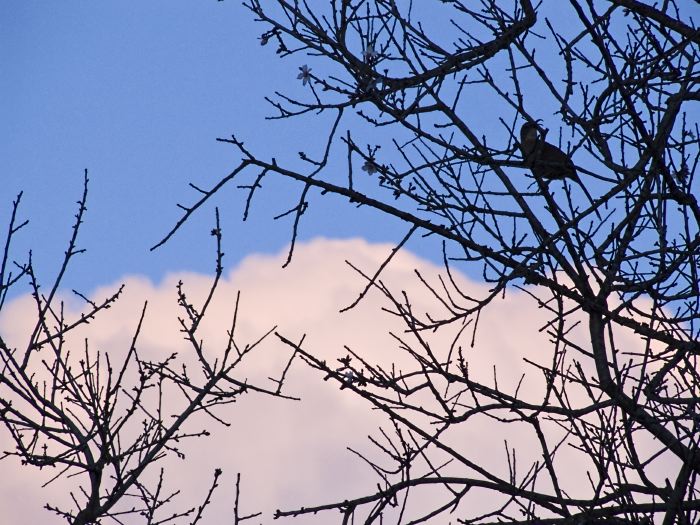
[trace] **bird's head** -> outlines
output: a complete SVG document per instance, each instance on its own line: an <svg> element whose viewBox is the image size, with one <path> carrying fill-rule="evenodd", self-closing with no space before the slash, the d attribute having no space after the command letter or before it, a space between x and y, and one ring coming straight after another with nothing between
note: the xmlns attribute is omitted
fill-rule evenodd
<svg viewBox="0 0 700 525"><path fill-rule="evenodd" d="M523 145L530 145L534 146L537 141L539 137L540 130L536 123L532 122L525 122L521 128L520 133L520 140Z"/></svg>

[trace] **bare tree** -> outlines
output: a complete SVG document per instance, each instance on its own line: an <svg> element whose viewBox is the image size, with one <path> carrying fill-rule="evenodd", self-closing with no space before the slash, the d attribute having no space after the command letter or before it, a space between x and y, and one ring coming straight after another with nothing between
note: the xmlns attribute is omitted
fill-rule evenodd
<svg viewBox="0 0 700 525"><path fill-rule="evenodd" d="M373 288L384 295L391 311L405 322L406 333L396 335L397 349L413 357L413 370L385 370L351 349L334 366L278 333L308 364L386 414L395 429L375 441L384 458L367 457L379 480L364 496L277 512L280 517L340 510L340 522L444 523L448 512L460 523L697 523L700 518L698 437L700 296L698 271L700 209L697 202L698 125L700 34L692 23L693 2L664 0L653 5L634 0L574 0L534 4L529 0L434 1L336 0L325 2L247 0L246 5L264 28L260 44L276 47L281 58L295 57L300 65L296 88L269 98L277 118L326 123L329 133L297 159L264 159L235 138L220 139L240 152L240 164L189 207L165 241L224 185L234 183L257 199L266 178L281 177L299 182L299 196L284 215L292 218L290 259L305 211L318 199L335 195L405 224L406 234L380 268L366 273L367 285L358 300ZM539 400L470 378L467 349L478 329L479 314L513 287L524 291L552 318L543 328L552 345L531 368L545 388ZM401 247L421 239L442 241L445 273L439 282L422 281L442 304L444 314L425 316L413 310L409 294L387 288L380 275ZM481 424L487 418L506 436L514 429L538 443L538 458L523 468L517 437L507 445L508 471L499 473L484 468L478 452L450 438L461 427ZM546 157L522 158L534 146L517 143L524 123L537 124L534 141L547 139L554 159L579 176L592 201L567 174L544 176ZM482 297L468 297L452 277L454 269L479 272L492 288ZM433 331L456 330L453 346L437 347L430 342ZM575 473L563 472L562 453L576 453L580 467ZM430 509L410 515L411 501L429 493ZM621 331L637 334L637 347L617 346ZM589 334L583 343L572 336L572 327L583 320ZM562 478L576 475L580 490L572 494ZM476 491L487 510L463 504Z"/></svg>
<svg viewBox="0 0 700 525"><path fill-rule="evenodd" d="M60 290L71 261L83 251L76 242L86 209L88 172L64 259L47 293L43 291L31 260L11 265L11 241L28 222L17 219L21 195L15 200L0 271L0 310L11 287L28 280L36 312L36 322L21 347L13 347L0 336L0 422L8 431L16 448L5 452L0 458L18 457L25 465L53 471L46 485L59 480L76 479L77 492L71 492L72 509L49 504L45 507L74 525L110 522L155 524L160 523L201 523L204 511L220 481L221 469L217 468L201 506L177 509L179 489L168 490L163 467L157 470L167 456L183 457L182 442L210 435L209 425L202 429L202 418L192 421L196 414L206 415L206 421L228 425L219 408L234 402L246 393L287 398L282 391L286 370L268 387L253 384L239 377L237 368L263 343L273 329L250 344L240 345L236 332L238 297L224 348L219 352L206 351L198 329L209 308L223 270L221 244L222 235L216 211L216 226L211 233L216 242L216 271L209 291L200 307L192 304L181 281L177 286L177 301L183 312L179 320L181 332L193 351L189 359L175 353L156 361L139 351L139 337L147 316L147 305L135 313L133 337L130 346L116 356L91 347L88 339L81 343L72 335L85 324L99 322L101 312L113 306L122 293L124 285L106 299L97 302L74 290L74 295L84 302L84 312L74 319L66 316ZM252 518L238 514L239 475L236 485L233 524Z"/></svg>

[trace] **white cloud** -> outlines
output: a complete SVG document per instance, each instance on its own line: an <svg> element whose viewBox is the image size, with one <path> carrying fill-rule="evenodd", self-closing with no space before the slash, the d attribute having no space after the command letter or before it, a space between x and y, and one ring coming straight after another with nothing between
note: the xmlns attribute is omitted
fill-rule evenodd
<svg viewBox="0 0 700 525"><path fill-rule="evenodd" d="M192 443L186 460L169 462L171 488L181 488L189 505L198 504L216 467L224 468L223 482L207 515L210 525L230 523L235 472L243 473L243 512L263 510L269 523L271 510L318 504L362 494L377 484L369 469L345 447L371 453L372 449L365 437L379 425L390 426L363 401L295 361L287 387L289 394L302 396L300 403L249 395L217 412L233 425L227 428L209 420L196 419L194 426L207 425L214 436ZM345 355L344 344L373 362L406 366L410 361L387 332L403 333L403 326L391 315L380 311L387 302L373 289L358 307L341 315L338 310L354 301L365 282L345 264L346 258L371 276L392 247L356 240L318 240L298 245L292 265L282 270L283 253L273 256L251 255L230 271L221 284L201 332L207 353L218 354L224 347L238 289L242 295L237 331L240 342L252 342L276 324L278 331L296 342L306 333L305 348L329 363ZM522 361L524 357L548 365L552 351L547 335L538 331L548 317L526 294L510 290L505 299L498 298L480 317L476 348L465 349L473 378L492 385L494 365L498 370L498 383L502 390L514 393L523 372L529 371L521 395L535 401L542 398L543 379ZM89 336L91 348L121 356L128 349L144 300L148 300L148 311L138 347L144 356L164 356L176 351L186 357L191 352L178 329L175 285L182 279L193 303L198 305L211 283L211 277L192 274L172 274L156 285L137 275L125 278L126 292L115 307L105 312L72 340ZM51 490L38 489L48 476L6 461L0 483L0 514L15 522L50 522L37 502L60 499L63 485ZM477 426L471 425L450 436L468 456L505 475L504 438L527 454L532 438L510 426L503 428L483 419ZM443 308L418 281L414 268L433 284L442 269L403 250L394 259L382 278L394 291L409 290L414 311L421 314ZM245 368L246 377L260 382L279 373L289 356L289 349L272 337L262 346ZM26 297L14 300L0 316L0 332L5 340L20 347L32 323L31 302ZM485 296L488 288L456 273L461 288L471 296ZM448 347L456 330L449 329L429 337L441 352ZM92 297L100 298L116 290L114 284L95 291ZM472 334L468 327L461 344L468 347ZM571 469L570 478L580 479L581 468ZM22 507L17 505L17 493L24 494ZM7 442L6 435L0 431L0 445ZM585 341L585 327L580 327L581 337ZM306 517L292 523L311 522Z"/></svg>

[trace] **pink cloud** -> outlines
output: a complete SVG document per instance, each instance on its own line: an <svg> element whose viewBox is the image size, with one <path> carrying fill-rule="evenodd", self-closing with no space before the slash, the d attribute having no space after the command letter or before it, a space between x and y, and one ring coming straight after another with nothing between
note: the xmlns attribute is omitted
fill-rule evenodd
<svg viewBox="0 0 700 525"><path fill-rule="evenodd" d="M263 522L269 522L274 509L308 506L361 495L377 486L371 471L345 447L371 454L375 453L366 435L378 436L377 426L391 427L368 403L304 366L297 360L292 367L286 393L302 397L302 403L249 395L216 412L232 424L229 428L197 417L192 428L209 427L213 436L186 445L187 460L166 462L171 489L183 489L182 507L200 504L215 468L224 468L223 482L207 514L206 524L231 523L234 474L241 471L243 512L264 511ZM365 283L344 261L348 260L371 276L393 247L354 240L315 240L298 246L291 266L281 269L285 254L249 256L226 274L201 332L206 351L216 356L224 347L238 289L242 292L237 339L250 343L276 325L279 332L295 342L306 334L304 348L331 363L345 355L344 344L373 362L408 367L411 361L388 333L404 334L404 326L393 316L380 310L388 303L373 289L358 307L340 315L339 310L353 302ZM528 373L520 392L523 397L537 402L545 389L542 377L523 361L523 357L548 365L553 351L547 335L539 330L548 317L525 293L512 290L483 311L474 348L468 348L472 330L466 330L462 341L473 378L492 385L496 366L498 385L506 392L514 393L523 374ZM178 329L175 284L182 279L193 303L199 302L212 282L209 276L177 273L156 284L136 275L125 278L126 290L119 303L73 337L76 343L89 336L91 348L110 352L113 358L126 352L145 299L149 305L139 347L142 354L155 358L178 351L186 361L191 352ZM66 486L75 490L77 480L65 480L53 488L39 489L49 476L5 460L0 481L0 513L11 523L47 523L58 520L39 508L44 501L66 501ZM503 476L507 471L503 440L517 447L525 460L538 459L532 436L482 418L447 437L467 455ZM437 312L443 307L419 282L414 269L434 285L443 269L404 250L397 255L381 278L394 290L408 290L416 313ZM291 351L272 336L243 368L243 377L259 383L280 373ZM8 305L0 318L0 332L9 344L21 346L34 316L30 301L24 296ZM428 336L435 349L446 351L458 327L451 327ZM457 273L455 277L464 292L477 297L486 296L488 288ZM580 486L584 465L570 468L561 480L573 490ZM98 298L116 290L116 284L96 290L91 296ZM477 491L466 499L473 505L484 506ZM577 457L566 451L561 460L576 466ZM639 345L630 334L621 334L623 344ZM292 523L324 523L324 516L314 521L305 517ZM79 305L71 299L69 315L77 315ZM1 449L8 447L7 436L0 430ZM585 341L585 325L573 337ZM419 497L414 505L428 504Z"/></svg>

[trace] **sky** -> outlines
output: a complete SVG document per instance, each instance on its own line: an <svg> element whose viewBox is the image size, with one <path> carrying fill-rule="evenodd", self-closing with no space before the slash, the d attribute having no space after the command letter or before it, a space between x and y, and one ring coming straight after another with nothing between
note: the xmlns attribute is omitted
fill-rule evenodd
<svg viewBox="0 0 700 525"><path fill-rule="evenodd" d="M77 246L87 251L73 260L62 289L76 289L96 299L127 282L125 298L88 333L93 346L121 355L143 300L150 300L144 351L182 348L175 323L175 282L181 278L201 292L215 265L210 231L214 218L213 205L196 215L169 243L153 252L149 250L179 219L178 203L190 203L196 196L187 183L208 187L231 170L238 160L231 148L214 140L235 133L263 155L275 156L306 149L310 138L326 133L328 122L321 118L308 121L300 134L298 123L264 120L273 111L263 98L276 90L302 90L297 74L304 57L280 61L271 46L261 47L257 39L262 31L239 2L169 0L130 3L38 2L0 2L0 182L0 227L5 231L14 198L23 191L19 218L30 222L12 241L15 259L25 261L30 248L39 279L47 286L55 276L69 237L86 169L89 177L88 208ZM227 266L233 282L224 287L213 333L220 335L230 320L233 288L249 287L243 294L243 312L255 333L281 323L289 336L309 332L312 341L332 358L341 356L338 333L350 344L364 333L364 345L385 343L386 333L366 330L368 308L360 317L364 324L337 321L338 308L349 304L361 288L343 262L348 257L371 272L392 247L388 243L404 235L404 228L363 210L345 209L329 198L318 203L304 216L299 261L280 273L290 236L290 219L275 222L271 218L287 209L294 187L271 180L265 183L266 198L258 199L247 222L241 222L244 194L229 187L212 203L221 207ZM234 472L243 473L243 510L264 510L266 523L275 508L317 503L350 488L356 492L375 483L370 473L344 447L367 447L366 437L377 425L375 417L355 400L298 367L294 383L314 385L295 406L248 399L232 417L234 430L222 429L206 447L192 446L186 463L173 466L172 483L186 491L182 506L198 502L215 466L224 467L224 482L206 523L229 523ZM12 522L59 522L43 509L43 503L65 501L71 483L40 488L47 475L5 461L0 489L0 514ZM0 318L0 334L21 348L32 315L25 284L14 288ZM279 358L262 360L258 372L263 375L279 364ZM334 252L333 272L327 259L319 255ZM317 275L329 276L323 288L318 286ZM283 349L272 347L266 355L279 356ZM308 297L303 309L299 309L299 296ZM270 418L257 417L262 409Z"/></svg>
<svg viewBox="0 0 700 525"><path fill-rule="evenodd" d="M291 510L367 494L378 482L371 469L348 449L352 449L388 467L389 463L369 441L368 436L384 443L379 427L391 435L391 425L364 401L296 361L291 365L285 393L302 398L300 402L271 399L251 394L214 412L232 425L227 427L196 417L185 426L189 430L208 429L212 436L181 444L187 459L161 462L157 466L166 468L166 488L183 490L176 503L165 508L163 514L199 504L216 468L223 468L222 482L204 519L207 525L230 525L235 474L242 473L242 512L264 512L261 518L250 523L273 523L271 516L276 509ZM282 270L283 251L270 255L251 254L225 274L199 335L209 353L220 352L231 321L233 297L242 292L236 342L241 346L254 341L274 326L290 340L298 340L306 333L305 349L333 364L347 353L343 344L380 366L406 370L412 360L389 334L389 330L410 340L397 317L380 309L391 305L378 294L372 293L356 308L340 315L338 309L354 300L363 282L344 263L349 258L362 269L376 267L393 246L363 241L318 239L300 244L295 263ZM471 378L490 386L496 380L502 391L536 403L542 397L546 383L541 373L525 363L525 358L546 367L551 359L549 336L541 327L549 320L545 309L535 308L529 294L513 290L486 309L480 319L476 347L464 346ZM190 298L203 298L212 280L209 275L175 272L157 284L139 275L126 278L126 291L116 306L70 336L68 345L81 345L84 338L89 338L91 348L110 353L113 360L127 352L144 300L149 303L137 347L142 356L157 359L178 351L182 362L190 362L192 353L178 331L174 284L183 279ZM485 417L477 424L458 425L442 438L456 445L461 453L500 476L509 478L506 445L517 448L517 472L524 476L532 462L541 460L533 429L497 424ZM47 502L56 505L68 501L68 490L75 490L78 478L64 479L40 489L56 472L24 468L12 459L5 460L0 478L0 514L7 523L61 523L41 507ZM444 308L428 290L419 284L414 268L430 283L437 283L440 266L402 250L383 275L388 287L407 290L415 311L438 315ZM278 376L289 356L289 349L272 337L264 341L237 375L261 386L274 386L267 378ZM21 348L35 319L31 300L26 296L10 302L0 316L0 332L9 344ZM595 468L566 446L553 459L562 488L574 496L587 488L586 468ZM476 489L470 492L452 518L494 508L495 499ZM447 497L414 489L407 517L413 516ZM445 353L461 325L423 336L439 354ZM457 272L453 276L463 292L474 297L486 295L488 287ZM296 525L336 523L337 513L274 521ZM657 481L665 479L676 465L656 457L648 474ZM644 344L633 333L621 330L615 339L620 348L632 351ZM165 411L174 413L183 400L172 389L164 398ZM583 322L569 332L570 339L585 344L587 327ZM119 284L113 281L95 290L93 300L111 294ZM543 433L557 437L561 431L556 423L542 422ZM66 316L75 317L80 309L76 301L67 301ZM0 450L10 448L6 433L0 432ZM656 451L656 446L637 449L643 457ZM571 403L581 402L576 390L569 390ZM197 366L189 365L190 377L197 382Z"/></svg>
<svg viewBox="0 0 700 525"><path fill-rule="evenodd" d="M172 270L213 271L213 256L209 235L214 219L214 206L220 206L229 264L234 264L250 253L274 253L289 243L293 216L272 220L295 204L300 187L268 177L264 182L264 195L255 200L248 221L241 221L246 192L229 185L187 223L174 239L154 252L148 250L166 234L181 215L176 204L190 205L198 196L187 184L210 188L240 161L232 146L215 141L235 134L264 159L279 158L292 163L301 149L318 159L334 115L287 120L265 120L276 112L264 98L280 90L295 97L309 92L297 78L300 66L308 63L319 72L315 58L297 54L280 61L273 43L261 47L259 37L268 28L254 22L252 14L237 1L151 0L124 5L116 2L6 2L0 3L0 137L1 180L0 225L7 225L12 201L23 191L20 218L31 222L13 241L15 255L21 260L32 248L34 265L43 281L52 279L66 246L86 170L89 177L88 209L78 243L87 252L74 260L64 285L87 292L107 281L135 273L159 280ZM300 227L300 239L361 237L376 242L397 241L407 232L404 226L364 208L340 205L340 198L313 199ZM505 106L483 94L478 103L462 108L466 120L473 122L478 133L491 133L500 126L497 111ZM409 242L409 246L431 260L441 261L439 244ZM360 144L377 142L384 131L359 127L355 137ZM553 110L539 101L537 111L549 127L558 126ZM546 51L539 58L547 64ZM27 291L16 287L11 294Z"/></svg>
<svg viewBox="0 0 700 525"><path fill-rule="evenodd" d="M174 0L131 3L127 6L114 2L96 3L3 2L0 6L0 62L4 71L0 79L0 148L2 191L0 195L0 224L6 225L12 200L23 190L21 217L31 219L27 228L14 239L14 254L25 254L31 247L39 274L48 280L56 273L56 261L64 253L86 169L90 180L87 212L79 243L88 253L76 259L66 284L87 290L124 275L138 273L159 280L170 270L211 271L214 262L208 235L214 220L213 205L197 215L173 241L155 252L148 251L173 225L180 215L177 203L189 204L197 195L187 186L191 182L206 188L228 173L239 159L231 147L214 140L235 133L264 157L293 153L309 146L308 139L327 129L323 118L304 123L304 133L299 133L299 122L264 120L274 112L263 97L277 90L301 90L297 76L303 57L279 61L272 45L263 48L257 40L263 29L238 2L190 2ZM250 252L272 253L289 243L291 219L271 220L290 206L291 186L271 180L265 182L266 197L256 201L248 222L241 222L244 193L228 187L212 204L222 206L222 225L228 241L227 262L234 263ZM353 214L353 222L344 220L343 212L322 201L305 217L301 238L362 236L384 242L402 234L390 221L377 222L365 210Z"/></svg>
<svg viewBox="0 0 700 525"><path fill-rule="evenodd" d="M237 1L154 0L123 5L116 2L4 2L0 3L0 138L0 181L0 225L7 225L12 201L23 191L20 219L29 219L29 225L13 239L15 257L23 259L31 248L34 264L42 281L52 280L65 249L86 170L90 179L87 212L78 245L87 252L74 260L64 285L87 292L105 282L136 273L158 281L174 269L211 272L214 264L209 232L214 222L214 206L220 206L227 253L226 264L234 264L250 253L275 253L290 242L293 216L272 220L295 204L300 187L269 177L264 181L264 195L254 200L248 221L241 221L246 192L229 185L197 213L171 241L152 253L149 249L169 231L181 214L176 204L190 205L198 196L189 183L208 189L237 165L239 158L232 146L215 141L234 134L262 158L294 162L301 150L318 159L334 115L316 115L302 119L265 120L276 112L264 98L280 91L297 97L309 92L297 78L300 66L308 63L319 72L317 59L297 54L280 61L273 43L261 47L259 37L266 29ZM375 242L398 241L406 232L404 225L363 208L341 205L341 198L315 198L302 220L300 239L361 237ZM468 103L460 109L479 135L492 134L501 126L497 116L510 109L484 91L477 104ZM560 125L552 107L537 97L531 111L553 130ZM381 141L383 130L358 126L353 135L360 145ZM441 261L439 244L409 242L408 246L430 260ZM537 55L545 66L551 58L546 48ZM557 17L555 5L547 15ZM11 295L27 291L14 287Z"/></svg>
<svg viewBox="0 0 700 525"><path fill-rule="evenodd" d="M72 262L63 290L77 289L97 299L126 281L127 291L121 303L86 333L97 346L119 355L133 330L142 301L150 300L143 347L155 357L175 348L187 353L177 332L175 284L181 278L200 294L206 289L215 262L210 232L216 204L221 208L226 254L226 278L205 334L218 344L228 324L235 290L243 290L243 339L252 339L275 324L292 338L308 333L310 348L331 360L343 355L343 342L383 360L397 359L396 349L386 335L393 321L388 317L377 323L376 311L384 304L372 293L362 307L340 318L336 312L354 300L362 285L344 263L345 258L372 273L406 231L403 226L362 209L339 205L335 199L318 199L303 220L300 245L293 265L281 270L291 233L291 219L271 220L292 204L299 188L271 179L265 183L265 197L255 201L249 221L241 222L245 194L232 186L223 191L166 245L150 252L180 216L176 203L189 204L197 197L187 183L209 187L230 171L239 160L232 148L214 139L234 134L265 157L292 156L328 130L329 121L323 117L298 122L264 120L273 111L263 98L277 90L298 94L303 87L296 77L305 57L278 60L272 46L261 47L257 39L264 30L237 1L150 0L146 2L0 2L0 232L5 230L13 199L23 191L20 218L31 221L13 240L13 255L21 262L31 248L40 281L50 284L66 246L86 170L89 176L88 209L77 247L87 250ZM232 414L233 427L217 433L206 447L192 447L186 463L172 466L175 484L182 484L189 502L219 465L228 477L212 509L211 524L228 523L233 472L243 472L244 507L269 513L276 508L321 503L345 491L358 492L375 480L344 447L368 447L366 436L378 426L376 416L345 392L298 366L291 384L306 401L292 405L245 398ZM515 388L525 356L536 358L548 342L537 329L546 321L526 297L513 292L482 320L482 352L473 356L477 368L488 374L497 363ZM11 522L49 522L41 504L66 497L59 485L40 490L43 474L12 466L14 476L0 476L0 516L10 516ZM387 276L398 289L417 289L413 267L436 280L441 253L428 243L397 256ZM20 346L32 319L24 285L14 289L0 319L2 337ZM504 442L481 433L467 435L474 455L494 457L494 470L507 468L496 460ZM262 377L281 365L284 349L270 342L252 370ZM424 290L417 292L415 304L427 310L438 307ZM485 293L483 286L466 275L456 274L474 294ZM475 104L470 119L484 119L489 105ZM510 321L507 334L501 329L504 317ZM25 508L15 504L20 496L26 500Z"/></svg>

